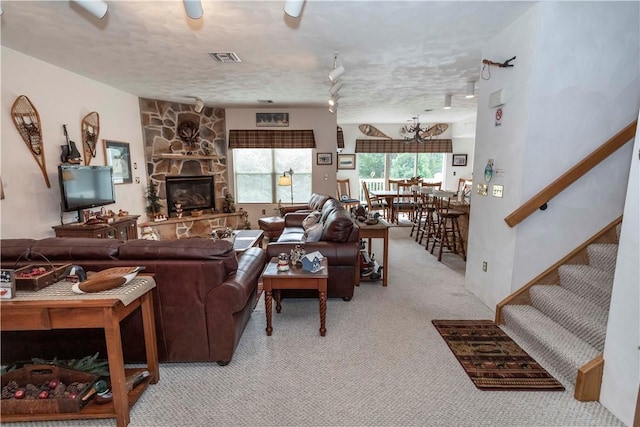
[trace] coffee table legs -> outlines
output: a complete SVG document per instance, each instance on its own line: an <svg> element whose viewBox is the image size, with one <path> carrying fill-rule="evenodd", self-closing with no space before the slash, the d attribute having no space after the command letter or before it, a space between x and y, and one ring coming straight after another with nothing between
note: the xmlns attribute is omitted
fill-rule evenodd
<svg viewBox="0 0 640 427"><path fill-rule="evenodd" d="M324 292L319 292L319 303L321 324L319 329L320 335L324 337L326 333L326 293Z"/></svg>

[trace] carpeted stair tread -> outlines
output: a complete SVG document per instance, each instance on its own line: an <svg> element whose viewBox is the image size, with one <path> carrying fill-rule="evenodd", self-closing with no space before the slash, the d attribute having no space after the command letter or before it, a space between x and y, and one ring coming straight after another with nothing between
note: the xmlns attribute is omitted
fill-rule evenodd
<svg viewBox="0 0 640 427"><path fill-rule="evenodd" d="M604 349L604 341L606 333L606 325L608 318L608 310L593 303L560 286L550 285L537 285L531 287L530 292L532 305L547 316L600 351Z"/></svg>
<svg viewBox="0 0 640 427"><path fill-rule="evenodd" d="M560 285L565 288L603 308L608 309L610 302L614 276L613 274L587 265L566 264L559 267L558 272L560 279Z"/></svg>
<svg viewBox="0 0 640 427"><path fill-rule="evenodd" d="M592 244L587 247L587 252L590 266L613 274L615 271L618 248L618 244Z"/></svg>
<svg viewBox="0 0 640 427"><path fill-rule="evenodd" d="M575 384L577 371L580 367L597 356L600 352L592 346L551 319L532 306L526 305L506 305L501 312L505 323L499 326L529 354L559 380L567 384Z"/></svg>

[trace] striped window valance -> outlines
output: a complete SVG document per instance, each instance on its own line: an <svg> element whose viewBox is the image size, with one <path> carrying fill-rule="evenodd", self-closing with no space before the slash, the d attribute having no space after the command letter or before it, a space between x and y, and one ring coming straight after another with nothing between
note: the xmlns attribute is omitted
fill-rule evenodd
<svg viewBox="0 0 640 427"><path fill-rule="evenodd" d="M314 130L229 130L229 148L303 148L316 148Z"/></svg>
<svg viewBox="0 0 640 427"><path fill-rule="evenodd" d="M452 139L430 139L419 143L414 141L410 142L405 140L393 139L357 139L355 153L452 153Z"/></svg>
<svg viewBox="0 0 640 427"><path fill-rule="evenodd" d="M344 141L344 136L342 128L339 125L337 128L337 148L341 149L345 148Z"/></svg>

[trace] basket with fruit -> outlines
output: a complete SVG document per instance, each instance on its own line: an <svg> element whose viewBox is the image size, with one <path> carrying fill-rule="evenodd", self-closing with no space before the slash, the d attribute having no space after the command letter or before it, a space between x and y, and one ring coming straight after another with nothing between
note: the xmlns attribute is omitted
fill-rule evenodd
<svg viewBox="0 0 640 427"><path fill-rule="evenodd" d="M15 270L14 275L17 290L38 290L50 285L62 279L66 270L71 265L67 263L68 264L39 264L29 265Z"/></svg>

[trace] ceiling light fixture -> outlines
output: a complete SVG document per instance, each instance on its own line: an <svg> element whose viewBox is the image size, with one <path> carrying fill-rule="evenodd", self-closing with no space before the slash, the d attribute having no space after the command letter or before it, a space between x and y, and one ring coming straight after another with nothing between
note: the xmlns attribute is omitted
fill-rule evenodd
<svg viewBox="0 0 640 427"><path fill-rule="evenodd" d="M338 104L337 103L334 105L329 107L329 111L331 114L335 114L337 111Z"/></svg>
<svg viewBox="0 0 640 427"><path fill-rule="evenodd" d="M474 91L475 93L475 83L474 81L471 81L467 82L467 88L465 98L470 99L475 97Z"/></svg>
<svg viewBox="0 0 640 427"><path fill-rule="evenodd" d="M202 4L200 0L183 0L185 10L190 19L198 19L202 18L203 14Z"/></svg>
<svg viewBox="0 0 640 427"><path fill-rule="evenodd" d="M438 123L430 127L422 128L421 129L419 116L413 116L413 125L410 126L406 125L400 129L400 134L404 137L407 142L415 142L419 143L428 141L428 138L441 134L448 128L448 124L444 123Z"/></svg>
<svg viewBox="0 0 640 427"><path fill-rule="evenodd" d="M81 7L92 15L101 20L106 15L108 8L108 4L106 1L98 0L91 1L89 0L74 0L72 1Z"/></svg>
<svg viewBox="0 0 640 427"><path fill-rule="evenodd" d="M451 105L452 95L448 94L446 96L445 94L444 109L447 109L445 110L451 109Z"/></svg>
<svg viewBox="0 0 640 427"><path fill-rule="evenodd" d="M329 80L333 83L335 83L346 71L346 70L342 65L338 66L337 65L337 61L338 53L337 50L334 54L334 66L332 71L328 74Z"/></svg>
<svg viewBox="0 0 640 427"><path fill-rule="evenodd" d="M336 82L330 87L329 92L332 95L337 95L343 85L343 82Z"/></svg>
<svg viewBox="0 0 640 427"><path fill-rule="evenodd" d="M284 12L291 17L296 18L300 15L305 2L305 0L286 0L284 7Z"/></svg>
<svg viewBox="0 0 640 427"><path fill-rule="evenodd" d="M337 105L337 102L340 97L339 93L338 95L333 96L328 99L328 103L330 106L334 106Z"/></svg>

